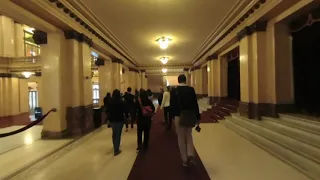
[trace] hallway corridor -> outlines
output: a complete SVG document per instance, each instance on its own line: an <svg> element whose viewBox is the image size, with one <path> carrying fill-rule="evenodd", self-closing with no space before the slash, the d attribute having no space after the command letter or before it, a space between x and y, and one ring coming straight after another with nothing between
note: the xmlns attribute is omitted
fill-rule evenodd
<svg viewBox="0 0 320 180"><path fill-rule="evenodd" d="M194 140L196 149L201 159L198 159L196 168L188 172L183 171L180 162L180 158L176 142L176 136L174 132L165 132L164 128L161 124L162 112L158 110L152 129L150 147L149 151L145 154L137 155L136 148L136 131L131 129L129 132L123 132L121 147L124 153L114 158L111 140L111 130L104 126L80 139L25 170L8 179L23 180L67 180L71 179L84 180L102 180L106 179L115 180L160 180L164 179L169 180L205 180L209 179L216 180L305 180L309 179L294 169L238 135L224 126L223 122L219 124L211 123L202 124L202 129L201 133L194 132Z"/></svg>

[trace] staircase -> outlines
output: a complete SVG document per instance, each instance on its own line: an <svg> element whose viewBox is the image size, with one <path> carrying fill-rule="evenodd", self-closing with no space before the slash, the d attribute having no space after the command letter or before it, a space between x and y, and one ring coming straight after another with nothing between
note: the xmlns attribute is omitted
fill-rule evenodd
<svg viewBox="0 0 320 180"><path fill-rule="evenodd" d="M207 110L207 114L210 118L215 119L213 120L217 122L220 120L224 120L226 116L231 116L231 113L236 113L238 108L238 101L231 100L225 99L221 101L214 104L211 108Z"/></svg>
<svg viewBox="0 0 320 180"><path fill-rule="evenodd" d="M312 121L292 116L280 114L280 117L276 119L272 118L263 117L261 121L247 119L236 114L232 114L232 116L227 117L224 123L227 127L257 145L294 167L308 176L312 179L320 180L320 122Z"/></svg>

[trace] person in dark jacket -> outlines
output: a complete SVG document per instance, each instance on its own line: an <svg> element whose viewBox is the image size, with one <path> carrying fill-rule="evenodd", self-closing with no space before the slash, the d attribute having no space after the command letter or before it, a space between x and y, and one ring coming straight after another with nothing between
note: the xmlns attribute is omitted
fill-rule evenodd
<svg viewBox="0 0 320 180"><path fill-rule="evenodd" d="M138 127L137 134L137 140L138 146L137 150L139 150L142 148L142 144L145 151L146 150L148 149L149 141L150 130L152 122L152 117L150 116L145 116L143 113L142 107L143 108L147 108L151 109L154 114L155 110L155 107L150 99L148 99L148 95L146 91L142 90L140 92L140 97L138 101L139 103L138 114L139 118L137 122ZM142 135L144 135L143 142L142 139Z"/></svg>
<svg viewBox="0 0 320 180"><path fill-rule="evenodd" d="M172 93L171 99L173 104L171 104L172 110L175 117L175 125L176 131L178 138L178 143L181 157L183 162L183 166L185 167L189 165L194 163L194 157L195 153L192 134L192 127L186 126L180 124L180 118L181 112L187 111L192 112L196 115L196 120L199 124L201 117L199 112L199 108L196 95L194 88L187 85L186 82L186 76L181 74L178 78L179 86L176 87Z"/></svg>
<svg viewBox="0 0 320 180"><path fill-rule="evenodd" d="M124 100L128 109L131 119L131 128L134 128L134 123L136 119L136 110L135 99L135 95L132 94L132 90L130 86L129 88L128 86L127 91L123 97L124 97ZM129 125L127 120L126 123L126 131L128 131Z"/></svg>
<svg viewBox="0 0 320 180"><path fill-rule="evenodd" d="M108 106L107 110L109 115L109 119L112 129L112 137L114 149L114 155L116 156L120 154L121 152L120 148L121 138L122 131L125 120L125 115L127 115L127 109L125 104L121 99L121 95L119 90L117 89L116 89L113 91L112 98L108 104Z"/></svg>
<svg viewBox="0 0 320 180"><path fill-rule="evenodd" d="M106 117L105 121L108 125L108 128L112 127L111 126L108 121L108 116L109 116L107 112L107 108L109 101L110 103L111 97L111 93L108 92L106 96L105 96L103 100L104 104L104 108L106 113Z"/></svg>

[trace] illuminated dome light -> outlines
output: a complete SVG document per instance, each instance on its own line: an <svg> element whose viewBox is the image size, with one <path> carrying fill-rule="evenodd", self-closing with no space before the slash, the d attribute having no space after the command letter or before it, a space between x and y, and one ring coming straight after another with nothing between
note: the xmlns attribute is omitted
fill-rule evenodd
<svg viewBox="0 0 320 180"><path fill-rule="evenodd" d="M156 40L159 44L161 49L167 49L169 44L171 40L172 39L170 39L167 37L162 37Z"/></svg>
<svg viewBox="0 0 320 180"><path fill-rule="evenodd" d="M167 69L162 69L163 74L164 73L167 73Z"/></svg>
<svg viewBox="0 0 320 180"><path fill-rule="evenodd" d="M161 57L160 60L162 63L163 64L167 64L167 63L169 59L168 57Z"/></svg>
<svg viewBox="0 0 320 180"><path fill-rule="evenodd" d="M22 75L26 77L24 78L28 78L32 75L36 73L31 72L22 72Z"/></svg>

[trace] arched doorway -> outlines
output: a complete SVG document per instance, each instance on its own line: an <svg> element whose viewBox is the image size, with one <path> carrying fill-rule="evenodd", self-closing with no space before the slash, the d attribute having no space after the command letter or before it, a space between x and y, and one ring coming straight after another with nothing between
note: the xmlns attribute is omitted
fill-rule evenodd
<svg viewBox="0 0 320 180"><path fill-rule="evenodd" d="M320 72L319 68L320 66L320 17L318 17L318 20L312 19L316 17L311 13L307 16L303 16L296 20L291 24L293 42L292 40L293 61L294 79L294 92L295 103L297 107L300 112L312 115L320 115L320 82L319 84ZM318 11L320 10L318 7Z"/></svg>

